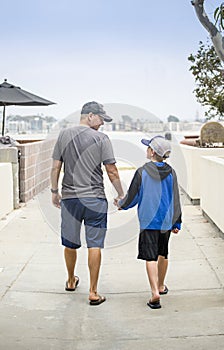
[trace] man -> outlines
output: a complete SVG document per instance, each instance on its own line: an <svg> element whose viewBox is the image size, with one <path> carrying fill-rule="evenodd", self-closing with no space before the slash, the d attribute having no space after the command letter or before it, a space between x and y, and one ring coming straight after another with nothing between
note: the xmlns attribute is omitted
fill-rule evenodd
<svg viewBox="0 0 224 350"><path fill-rule="evenodd" d="M108 136L98 131L99 127L105 123L113 120L107 115L102 105L94 101L84 104L81 111L80 125L62 130L60 133L53 152L53 164L51 172L52 198L53 205L61 209L61 231L62 245L65 245L64 253L68 276L65 288L66 291L74 291L79 283L79 277L74 275L77 253L77 249L81 247L80 234L81 223L84 221L87 246L88 250L88 262L90 278L89 301L90 305L99 305L107 299L103 296L100 296L97 291L97 287L101 261L101 250L104 246L104 242L107 224L107 202L104 191L103 178L103 173L100 164L104 164L107 174L117 193L117 200L123 197L123 191L115 162L112 146ZM64 176L62 182L62 199L58 192L58 182L62 164L64 165Z"/></svg>

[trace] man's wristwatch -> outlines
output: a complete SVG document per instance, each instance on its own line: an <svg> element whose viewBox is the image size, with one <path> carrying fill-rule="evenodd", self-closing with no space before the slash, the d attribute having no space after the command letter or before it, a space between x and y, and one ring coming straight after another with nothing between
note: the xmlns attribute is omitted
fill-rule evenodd
<svg viewBox="0 0 224 350"><path fill-rule="evenodd" d="M58 189L53 190L55 189L51 189L51 193L56 194L58 193Z"/></svg>

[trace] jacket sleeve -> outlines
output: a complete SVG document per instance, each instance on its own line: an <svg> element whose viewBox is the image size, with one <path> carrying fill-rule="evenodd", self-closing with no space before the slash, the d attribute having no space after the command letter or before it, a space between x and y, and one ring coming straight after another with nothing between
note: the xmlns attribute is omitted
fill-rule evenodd
<svg viewBox="0 0 224 350"><path fill-rule="evenodd" d="M140 196L140 192L142 177L142 168L139 168L135 173L128 190L126 196L118 202L119 207L125 210L126 210L135 206L139 201Z"/></svg>
<svg viewBox="0 0 224 350"><path fill-rule="evenodd" d="M181 229L182 217L182 212L181 208L179 190L177 178L176 173L173 168L172 170L173 180L173 187L174 203L174 207L173 224L172 229L177 228L180 230Z"/></svg>

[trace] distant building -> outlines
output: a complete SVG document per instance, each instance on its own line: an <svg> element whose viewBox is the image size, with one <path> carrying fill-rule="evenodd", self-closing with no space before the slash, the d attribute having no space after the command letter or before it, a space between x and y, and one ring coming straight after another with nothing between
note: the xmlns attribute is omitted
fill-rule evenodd
<svg viewBox="0 0 224 350"><path fill-rule="evenodd" d="M185 122L179 121L181 122L170 122L166 123L166 130L169 131L175 132L188 131L196 131L200 130L200 129L203 124L204 123L198 122Z"/></svg>
<svg viewBox="0 0 224 350"><path fill-rule="evenodd" d="M51 116L43 116L37 115L25 116L15 115L11 115L7 117L6 122L6 129L8 133L18 134L22 134L43 133L48 133L54 126L57 122L57 119Z"/></svg>
<svg viewBox="0 0 224 350"><path fill-rule="evenodd" d="M104 104L104 107L108 115L110 115L114 120L110 123L105 123L102 129L106 131L129 131L158 132L164 132L164 123L160 119L150 112L141 108L127 104L113 103L110 104ZM79 124L80 116L80 111L76 111L68 116L64 121L60 123L64 127L74 126Z"/></svg>

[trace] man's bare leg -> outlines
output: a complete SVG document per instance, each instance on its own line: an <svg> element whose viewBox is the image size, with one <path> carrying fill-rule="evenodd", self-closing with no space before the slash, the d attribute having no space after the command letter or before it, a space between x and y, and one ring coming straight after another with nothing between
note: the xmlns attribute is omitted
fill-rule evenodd
<svg viewBox="0 0 224 350"><path fill-rule="evenodd" d="M67 269L68 274L68 278L67 283L68 288L75 288L75 284L76 280L74 274L75 267L77 256L77 254L76 249L73 249L65 247L64 251L64 255Z"/></svg>
<svg viewBox="0 0 224 350"><path fill-rule="evenodd" d="M159 256L158 259L158 287L160 292L163 292L165 287L164 283L167 271L168 265L168 259L166 259L162 256Z"/></svg>
<svg viewBox="0 0 224 350"><path fill-rule="evenodd" d="M101 249L99 248L89 248L88 251L88 264L90 276L90 282L89 299L91 300L95 300L99 299L99 297L97 293L97 289L99 273L100 269L101 261Z"/></svg>
<svg viewBox="0 0 224 350"><path fill-rule="evenodd" d="M155 261L146 261L146 268L151 288L152 294L151 302L153 302L159 300L160 298L158 287L158 271L157 262Z"/></svg>

